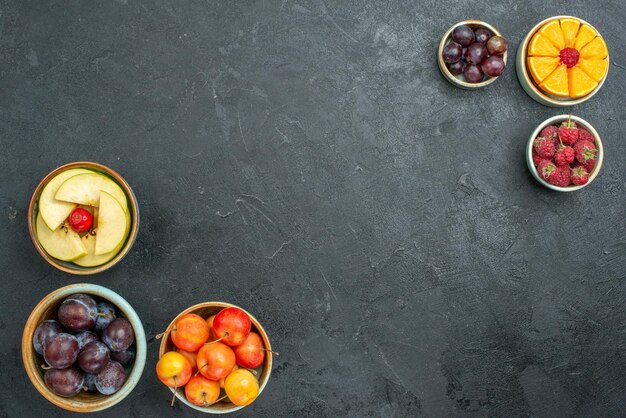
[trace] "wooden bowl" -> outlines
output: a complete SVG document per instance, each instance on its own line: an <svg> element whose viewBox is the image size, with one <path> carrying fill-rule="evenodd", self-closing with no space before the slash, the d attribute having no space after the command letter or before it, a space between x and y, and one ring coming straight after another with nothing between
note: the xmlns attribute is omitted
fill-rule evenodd
<svg viewBox="0 0 626 418"><path fill-rule="evenodd" d="M454 29L465 24L473 30L480 28L487 29L497 36L502 36L500 31L488 23L478 20L466 20L457 23L448 29L441 39L438 50L438 63L440 71L449 82L458 87L465 89L476 89L484 87L494 82L499 77L489 77L485 80L478 83L470 83L465 81L462 75L455 75L451 73L443 59L442 53L444 48L451 39ZM506 66L508 54L508 45L507 51L501 56Z"/></svg>
<svg viewBox="0 0 626 418"><path fill-rule="evenodd" d="M123 259L129 252L137 236L140 218L137 199L128 183L124 180L120 174L110 168L95 162L80 161L66 164L57 168L48 174L38 185L31 198L28 210L28 227L31 239L35 247L44 260L56 268L65 272L77 275L86 275L100 273L112 267ZM55 176L63 171L76 168L83 168L104 174L118 184L125 193L128 200L131 220L131 226L129 234L125 244L116 256L107 262L101 265L93 267L82 267L70 262L62 261L50 256L38 241L36 229L36 219L38 212L38 205L39 197L43 189Z"/></svg>
<svg viewBox="0 0 626 418"><path fill-rule="evenodd" d="M108 408L118 403L128 396L139 381L145 365L146 355L146 341L143 326L137 314L127 301L111 290L101 286L83 283L71 285L55 290L40 301L31 313L25 325L22 340L22 358L28 377L37 390L50 402L66 410L77 412L94 412ZM99 393L81 391L78 395L68 398L58 396L47 387L44 380L44 371L41 367L45 362L42 356L36 353L33 346L33 335L38 325L46 320L55 318L58 307L66 297L78 293L85 293L108 301L114 305L118 310L132 325L135 335L136 353L134 361L130 366L126 367L127 378L123 386L115 393L111 395L103 395Z"/></svg>
<svg viewBox="0 0 626 418"><path fill-rule="evenodd" d="M595 27L584 20L573 16L561 15L548 18L540 22L531 29L522 41L517 51L516 60L516 71L519 82L527 94L534 100L541 104L551 107L562 107L573 106L585 102L595 95L600 89L604 83L608 74L608 70L596 88L591 92L585 96L578 98L565 98L553 96L545 93L539 88L533 79L528 68L527 61L528 55L527 50L531 40L535 33L547 23L554 20L565 18L573 18L578 20L583 24L588 24L598 33ZM610 68L609 56L606 58Z"/></svg>
<svg viewBox="0 0 626 418"><path fill-rule="evenodd" d="M570 192L582 189L590 184L598 175L602 167L604 154L603 149L603 145L600 136L591 124L585 120L576 116L563 114L552 117L541 123L532 133L527 144L526 155L527 165L533 176L540 184L552 190L560 192ZM554 125L570 119L580 126L586 129L594 136L595 142L598 152L598 158L595 166L589 177L589 181L583 185L572 185L565 187L556 186L545 181L539 174L533 162L532 155L534 139L538 137L542 129L550 125Z"/></svg>
<svg viewBox="0 0 626 418"><path fill-rule="evenodd" d="M228 307L235 307L239 309L243 309L237 306L227 303L221 302L205 302L190 307L179 314L169 325L162 338L159 351L159 359L167 352L175 350L175 347L171 339L170 333L174 325L180 317L189 313L193 313L205 318L218 313L221 310ZM226 401L222 401L206 407L201 407L193 404L187 400L184 394L184 390L180 388L176 390L175 395L181 402L194 409L205 413L214 414L223 414L238 411L246 406L238 406ZM272 355L267 353L263 365L258 368L259 396L265 387L270 377L272 366ZM271 350L271 344L265 331L257 319L248 312L244 310L249 316L252 324L251 330L258 333L262 339L264 345L267 350ZM174 392L173 388L169 389Z"/></svg>

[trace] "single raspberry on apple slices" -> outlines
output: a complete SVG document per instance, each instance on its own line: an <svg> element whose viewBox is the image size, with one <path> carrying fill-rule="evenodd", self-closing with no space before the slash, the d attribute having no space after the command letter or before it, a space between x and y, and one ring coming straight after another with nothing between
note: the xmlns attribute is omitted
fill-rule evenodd
<svg viewBox="0 0 626 418"><path fill-rule="evenodd" d="M83 232L88 231L91 227L93 223L93 217L91 213L85 209L79 207L72 211L69 217L69 223L72 229L77 232Z"/></svg>
<svg viewBox="0 0 626 418"><path fill-rule="evenodd" d="M568 68L572 68L578 63L580 55L579 51L574 48L568 47L561 50L559 55L561 62L565 64Z"/></svg>

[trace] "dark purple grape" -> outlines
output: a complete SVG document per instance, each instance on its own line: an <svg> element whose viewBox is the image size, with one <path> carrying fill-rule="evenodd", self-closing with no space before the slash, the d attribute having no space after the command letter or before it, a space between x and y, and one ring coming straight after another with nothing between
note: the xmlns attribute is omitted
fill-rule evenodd
<svg viewBox="0 0 626 418"><path fill-rule="evenodd" d="M471 28L465 25L462 25L455 28L452 33L452 39L457 43L465 47L471 44L475 39L475 35Z"/></svg>
<svg viewBox="0 0 626 418"><path fill-rule="evenodd" d="M462 55L462 47L458 44L454 42L450 42L443 48L442 55L444 62L449 63L453 63L457 62L461 59Z"/></svg>
<svg viewBox="0 0 626 418"><path fill-rule="evenodd" d="M131 347L125 350L115 352L111 352L111 359L118 362L123 366L127 366L131 364L135 356L135 347Z"/></svg>
<svg viewBox="0 0 626 418"><path fill-rule="evenodd" d="M84 379L83 388L86 391L95 391L97 390L95 384L96 375L88 373L84 375Z"/></svg>
<svg viewBox="0 0 626 418"><path fill-rule="evenodd" d="M492 32L487 29L483 28L478 28L475 32L475 41L484 44L486 44L489 39L493 36Z"/></svg>
<svg viewBox="0 0 626 418"><path fill-rule="evenodd" d="M499 76L503 73L505 68L505 64L502 58L494 55L487 58L481 63L481 67L484 73L491 77L495 77Z"/></svg>
<svg viewBox="0 0 626 418"><path fill-rule="evenodd" d="M86 345L79 354L78 361L80 367L84 372L96 374L100 372L107 364L110 360L110 350L105 344L97 341L95 341Z"/></svg>
<svg viewBox="0 0 626 418"><path fill-rule="evenodd" d="M84 380L84 374L75 367L68 367L70 368L58 369L49 369L45 372L44 379L47 386L56 394L63 397L70 397L76 395L83 388Z"/></svg>
<svg viewBox="0 0 626 418"><path fill-rule="evenodd" d="M496 36L492 36L487 43L487 47L489 54L496 55L501 55L506 51L507 47L507 42L504 37Z"/></svg>
<svg viewBox="0 0 626 418"><path fill-rule="evenodd" d="M72 335L65 333L59 333L46 340L44 352L44 358L47 364L52 367L62 369L71 366L77 359L79 352L79 344L77 339Z"/></svg>
<svg viewBox="0 0 626 418"><path fill-rule="evenodd" d="M100 341L100 338L94 332L88 331L82 331L75 335L79 343L79 349L82 349L81 350L88 344L95 341Z"/></svg>
<svg viewBox="0 0 626 418"><path fill-rule="evenodd" d="M95 328L97 331L101 331L105 329L116 317L116 311L114 306L108 302L99 302L97 305L98 314L97 315Z"/></svg>
<svg viewBox="0 0 626 418"><path fill-rule="evenodd" d="M120 351L128 349L134 341L134 333L131 325L129 321L123 318L115 318L102 333L102 341L113 351Z"/></svg>
<svg viewBox="0 0 626 418"><path fill-rule="evenodd" d="M467 53L467 57L468 63L475 64L479 64L488 56L488 52L486 46L480 43L476 42L468 47Z"/></svg>
<svg viewBox="0 0 626 418"><path fill-rule="evenodd" d="M35 350L38 354L43 355L44 351L45 343L48 338L59 333L64 332L59 322L52 320L47 320L38 325L33 335L33 345Z"/></svg>
<svg viewBox="0 0 626 418"><path fill-rule="evenodd" d="M470 83L477 83L481 81L482 80L484 75L482 70L479 65L471 64L466 67L464 71L464 76L466 81Z"/></svg>
<svg viewBox="0 0 626 418"><path fill-rule="evenodd" d="M95 386L99 392L105 395L109 395L115 393L124 384L126 377L124 369L118 362L110 361L101 372L96 375Z"/></svg>
<svg viewBox="0 0 626 418"><path fill-rule="evenodd" d="M466 67L466 63L465 62L460 60L461 61L455 62L457 63L448 64L448 68L452 74L457 75L461 74L465 68Z"/></svg>
<svg viewBox="0 0 626 418"><path fill-rule="evenodd" d="M97 314L97 308L95 300L89 296L84 294L74 294L65 299L58 310L58 317L59 321L65 328L71 332L77 332L87 330L92 328L95 326Z"/></svg>

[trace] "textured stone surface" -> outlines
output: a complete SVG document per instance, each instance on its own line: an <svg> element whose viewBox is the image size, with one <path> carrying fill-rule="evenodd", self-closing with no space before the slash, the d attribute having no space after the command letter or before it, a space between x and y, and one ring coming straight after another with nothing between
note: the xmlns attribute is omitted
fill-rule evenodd
<svg viewBox="0 0 626 418"><path fill-rule="evenodd" d="M502 416L624 416L626 405L626 292L625 158L625 14L622 1L433 1L205 1L177 2L125 0L93 2L5 1L0 1L0 260L3 272L0 361L0 417L69 416L40 397L24 375L19 346L23 324L34 305L52 289L85 280L117 290L136 308L151 339L144 377L128 399L97 417L198 417L182 404L169 408L169 391L158 382L154 372L158 343L154 338L180 310L200 301L223 300L248 308L265 324L279 355L266 392L239 416L383 417ZM485 90L470 92L454 88L440 75L435 58L440 35L454 22L475 16L503 30L514 52L522 37L539 19L565 13L581 16L597 26L608 42L613 61L604 89L590 101L570 110L593 124L605 140L606 156L602 174L588 189L571 194L553 193L535 183L525 166L524 149L529 134L544 118L567 112L537 105L520 88L511 64L502 78ZM119 266L103 274L83 279L53 270L41 260L27 237L27 200L40 179L59 164L82 159L101 162L121 172L136 191L142 214L140 234L132 251Z"/></svg>

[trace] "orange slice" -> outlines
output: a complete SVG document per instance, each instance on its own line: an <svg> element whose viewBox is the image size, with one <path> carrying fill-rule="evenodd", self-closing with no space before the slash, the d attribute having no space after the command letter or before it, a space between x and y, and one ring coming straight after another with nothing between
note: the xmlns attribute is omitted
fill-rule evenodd
<svg viewBox="0 0 626 418"><path fill-rule="evenodd" d="M605 59L608 55L608 49L606 44L604 40L601 36L597 36L580 50L580 56L585 59L593 59L591 58L600 59Z"/></svg>
<svg viewBox="0 0 626 418"><path fill-rule="evenodd" d="M573 47L575 39L578 33L580 25L580 21L578 19L568 18L564 18L560 20L561 29L563 33L564 38L566 47Z"/></svg>
<svg viewBox="0 0 626 418"><path fill-rule="evenodd" d="M577 65L588 75L593 79L598 82L600 82L608 71L608 67L609 65L607 59L593 59L589 60L581 58Z"/></svg>
<svg viewBox="0 0 626 418"><path fill-rule="evenodd" d="M579 51L599 34L588 24L583 24L580 28L573 47Z"/></svg>
<svg viewBox="0 0 626 418"><path fill-rule="evenodd" d="M528 50L528 56L544 56L555 57L559 56L560 50L552 44L552 42L545 36L540 33L536 33L533 37L529 45Z"/></svg>
<svg viewBox="0 0 626 418"><path fill-rule="evenodd" d="M560 97L569 97L568 75L567 68L566 64L560 64L555 71L552 72L540 85L540 86L544 92Z"/></svg>
<svg viewBox="0 0 626 418"><path fill-rule="evenodd" d="M554 20L544 25L539 31L540 33L551 41L554 46L560 50L565 47L565 42L563 34L558 20Z"/></svg>
<svg viewBox="0 0 626 418"><path fill-rule="evenodd" d="M592 92L598 85L598 82L593 79L577 66L574 66L568 70L569 88L569 96L573 98L577 98L585 96Z"/></svg>
<svg viewBox="0 0 626 418"><path fill-rule="evenodd" d="M560 62L560 58L556 57L528 57L528 64L529 70L535 82L539 84L549 75L556 69Z"/></svg>

